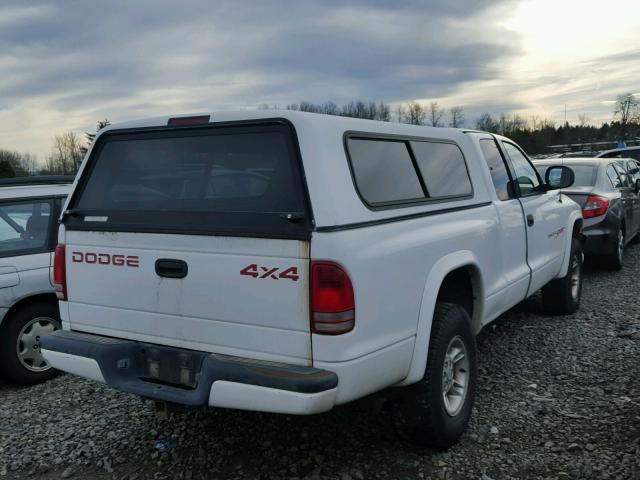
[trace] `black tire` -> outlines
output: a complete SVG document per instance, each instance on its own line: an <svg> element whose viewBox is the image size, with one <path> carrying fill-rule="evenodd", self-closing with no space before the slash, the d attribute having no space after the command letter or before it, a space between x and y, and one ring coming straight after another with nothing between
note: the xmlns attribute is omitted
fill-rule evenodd
<svg viewBox="0 0 640 480"><path fill-rule="evenodd" d="M625 227L623 223L619 228L618 234L615 240L616 245L612 252L604 257L604 267L608 269L616 271L622 269L623 263L624 253L624 249L626 244L625 231Z"/></svg>
<svg viewBox="0 0 640 480"><path fill-rule="evenodd" d="M477 381L477 356L475 336L472 330L471 322L466 310L457 304L445 303L438 303L435 308L425 375L421 381L406 388L402 396L401 404L397 412L396 425L401 436L414 446L444 449L456 443L468 425L474 401ZM468 358L466 392L456 411L451 415L447 410L443 390L445 379L445 361L448 348L453 342L462 341Z"/></svg>
<svg viewBox="0 0 640 480"><path fill-rule="evenodd" d="M3 320L0 330L0 372L7 381L23 385L32 385L49 379L56 375L56 371L47 365L36 363L32 360L21 360L18 350L18 339L23 329L38 318L49 319L38 323L38 325L46 325L48 320L55 330L61 328L58 305L40 302L26 305L13 312ZM34 326L30 326L22 336L29 333ZM34 350L37 350L37 341Z"/></svg>
<svg viewBox="0 0 640 480"><path fill-rule="evenodd" d="M583 280L583 255L581 242L577 239L572 239L569 265L567 273L563 278L557 279L550 282L542 288L542 298L543 306L546 312L553 315L567 315L575 312L579 307L582 292Z"/></svg>

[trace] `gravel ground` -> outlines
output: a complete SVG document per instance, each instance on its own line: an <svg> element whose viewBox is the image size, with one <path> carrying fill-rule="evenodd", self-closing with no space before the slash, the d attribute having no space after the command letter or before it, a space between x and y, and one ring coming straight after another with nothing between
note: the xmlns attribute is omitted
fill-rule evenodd
<svg viewBox="0 0 640 480"><path fill-rule="evenodd" d="M67 375L36 387L24 388L0 384L0 478L32 479L75 478L122 479L173 478L245 478L274 479L278 478L360 480L373 478L466 479L640 479L640 387L637 382L640 344L627 335L640 325L640 314L637 308L637 278L640 271L640 247L631 247L622 272L608 272L592 267L587 269L581 310L572 316L555 318L542 315L536 297L506 314L480 334L478 341L480 356L480 386L470 427L459 444L445 452L411 450L397 439L389 419L375 411L370 401L361 401L315 417L299 417L224 410L190 410L165 420L155 415L149 402Z"/></svg>

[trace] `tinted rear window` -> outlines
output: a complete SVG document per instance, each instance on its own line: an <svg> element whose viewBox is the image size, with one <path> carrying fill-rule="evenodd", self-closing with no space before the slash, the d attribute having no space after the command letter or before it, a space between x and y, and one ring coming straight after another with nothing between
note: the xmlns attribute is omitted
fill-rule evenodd
<svg viewBox="0 0 640 480"><path fill-rule="evenodd" d="M73 218L102 216L102 222L83 222L99 227L133 229L137 227L208 232L287 235L295 224L308 224L300 172L289 128L277 125L171 130L141 133L107 134L90 160L88 177L72 207L80 213ZM282 219L289 214L303 218L302 222L292 222Z"/></svg>

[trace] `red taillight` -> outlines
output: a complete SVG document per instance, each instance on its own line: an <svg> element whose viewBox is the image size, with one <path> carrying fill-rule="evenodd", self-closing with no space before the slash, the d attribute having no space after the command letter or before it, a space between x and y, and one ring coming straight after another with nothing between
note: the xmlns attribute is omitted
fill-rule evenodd
<svg viewBox="0 0 640 480"><path fill-rule="evenodd" d="M354 329L355 321L355 304L352 284L346 272L337 264L329 262L311 262L311 286L310 290L311 302L311 328L313 333L329 335L336 335L346 333Z"/></svg>
<svg viewBox="0 0 640 480"><path fill-rule="evenodd" d="M65 245L59 243L55 248L54 256L53 279L54 286L58 299L66 301L67 297L66 271L65 260Z"/></svg>
<svg viewBox="0 0 640 480"><path fill-rule="evenodd" d="M209 123L210 119L210 115L204 115L202 116L178 117L170 118L168 121L168 126L175 126L197 124L204 124Z"/></svg>
<svg viewBox="0 0 640 480"><path fill-rule="evenodd" d="M594 195L588 195L587 201L582 210L582 214L583 218L590 218L599 216L605 214L608 208L609 204L609 200L606 198Z"/></svg>

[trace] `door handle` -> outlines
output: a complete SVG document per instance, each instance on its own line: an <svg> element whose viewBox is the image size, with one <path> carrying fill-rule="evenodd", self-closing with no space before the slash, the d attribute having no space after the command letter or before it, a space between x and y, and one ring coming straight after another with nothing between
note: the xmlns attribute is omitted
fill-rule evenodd
<svg viewBox="0 0 640 480"><path fill-rule="evenodd" d="M186 277L188 270L188 266L186 262L182 260L174 259L158 259L155 263L155 270L157 274L161 277L172 278L178 278L178 279Z"/></svg>
<svg viewBox="0 0 640 480"><path fill-rule="evenodd" d="M533 226L535 222L534 217L532 214L528 214L526 218L527 218L527 225L529 226Z"/></svg>

